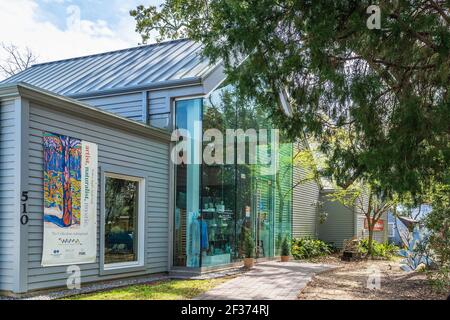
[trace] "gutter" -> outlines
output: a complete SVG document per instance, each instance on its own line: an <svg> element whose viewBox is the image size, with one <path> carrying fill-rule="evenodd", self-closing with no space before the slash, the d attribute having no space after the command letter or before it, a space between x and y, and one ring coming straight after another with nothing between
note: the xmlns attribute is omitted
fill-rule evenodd
<svg viewBox="0 0 450 320"><path fill-rule="evenodd" d="M67 96L74 99L93 98L99 96L111 95L129 93L147 91L166 89L170 89L182 87L202 84L202 79L197 77L190 78L173 80L158 82L150 84L134 86L125 87L125 88L103 90L86 92L86 93L71 94L67 94Z"/></svg>

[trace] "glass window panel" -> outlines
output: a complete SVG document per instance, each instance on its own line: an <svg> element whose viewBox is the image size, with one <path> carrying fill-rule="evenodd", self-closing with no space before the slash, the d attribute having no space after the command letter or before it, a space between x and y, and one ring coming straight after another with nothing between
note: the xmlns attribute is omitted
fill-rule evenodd
<svg viewBox="0 0 450 320"><path fill-rule="evenodd" d="M176 102L175 127L186 129L192 134L194 120L202 120L201 129L203 133L209 129L217 129L224 134L223 164L179 165L175 167L176 183L175 236L174 266L200 266L205 267L224 264L242 259L243 251L244 229L250 230L257 246L255 250L258 257L270 257L278 254L283 237L290 237L291 229L292 146L289 142L276 148L272 145L271 134L272 123L263 109L248 99L240 99L232 86L225 86L216 90L206 98L181 101ZM273 169L271 164L249 164L249 152L256 152L250 149L249 139L246 138L245 150L246 164L236 164L238 148L233 140L233 163L226 163L227 153L225 133L227 129L257 130L268 129L267 144L256 148L262 160L273 157L274 151L282 158L276 162L279 167ZM190 151L194 151L203 146L201 153L210 141L201 143L201 137L196 137ZM200 259L189 262L189 250L195 248L195 259L200 252ZM189 212L195 213L195 221L190 218Z"/></svg>
<svg viewBox="0 0 450 320"><path fill-rule="evenodd" d="M201 235L202 243L202 267L226 264L232 262L236 256L235 240L236 226L235 222L236 212L236 172L234 164L209 164L203 163L202 168L202 187L201 191L202 215L202 231ZM226 101L227 91L220 91L204 100L203 107L203 131L210 129L217 129L223 134L227 128L235 128L233 124L235 120L235 116L233 112L229 113L230 117L227 118L223 110L229 110L233 106L228 106L222 102ZM206 140L203 144L203 151L210 142ZM223 158L226 158L225 145L222 149ZM217 159L222 163L226 159Z"/></svg>
<svg viewBox="0 0 450 320"><path fill-rule="evenodd" d="M175 218L174 241L174 266L200 267L200 230L201 226L200 207L200 172L201 166L194 159L194 155L197 154L201 146L201 130L195 130L195 125L201 125L201 113L202 99L194 99L190 100L182 100L176 102L175 118L175 129L186 129L192 138L187 156L191 159L189 164L180 164L175 166Z"/></svg>
<svg viewBox="0 0 450 320"><path fill-rule="evenodd" d="M129 262L137 261L138 231L137 225L138 217L138 198L139 182L110 177L107 176L105 183L105 259L105 264Z"/></svg>

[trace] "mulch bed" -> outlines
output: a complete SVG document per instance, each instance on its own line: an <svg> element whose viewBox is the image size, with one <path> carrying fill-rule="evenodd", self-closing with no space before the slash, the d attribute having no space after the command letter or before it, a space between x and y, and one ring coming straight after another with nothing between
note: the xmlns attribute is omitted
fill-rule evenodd
<svg viewBox="0 0 450 320"><path fill-rule="evenodd" d="M441 300L446 299L448 294L435 292L430 286L426 276L423 272L405 272L400 269L399 259L392 260L365 260L354 262L342 262L337 255L314 260L314 262L333 264L338 265L338 269L316 275L303 291L299 294L299 299L306 300L325 300L332 299L345 300L349 299L370 300ZM380 271L381 276L380 289L371 289L367 288L367 281L372 269L375 268Z"/></svg>

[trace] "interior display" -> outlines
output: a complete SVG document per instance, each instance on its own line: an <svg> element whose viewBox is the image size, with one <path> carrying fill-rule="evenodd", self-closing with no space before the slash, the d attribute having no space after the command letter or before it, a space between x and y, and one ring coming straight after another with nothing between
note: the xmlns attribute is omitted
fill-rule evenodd
<svg viewBox="0 0 450 320"><path fill-rule="evenodd" d="M138 181L115 177L106 176L105 181L105 242L104 264L131 262L138 260L138 212L139 194L138 196L139 185Z"/></svg>
<svg viewBox="0 0 450 320"><path fill-rule="evenodd" d="M263 170L265 165L255 164L221 163L203 164L183 163L175 165L175 179L176 191L175 195L174 266L207 267L238 261L244 258L244 230L248 229L255 242L256 251L259 257L273 256L277 252L278 237L290 235L291 225L290 213L291 192L288 186L291 182L292 152L291 144L287 144L281 147L282 160L278 162L280 175L272 174L273 170ZM266 115L258 113L252 104L238 99L231 86L223 86L204 99L181 100L175 102L175 129L186 129L191 135L190 151L187 156L203 151L207 146L211 147L211 141L204 141L194 126L195 122L201 122L201 132L214 128L224 133L229 129L270 129L271 125ZM280 150L267 143L256 148L256 158L269 157L272 150ZM236 145L230 150L223 144L222 157L227 160L227 153L232 152L236 159L238 150ZM250 147L246 144L246 152Z"/></svg>
<svg viewBox="0 0 450 320"><path fill-rule="evenodd" d="M67 136L50 133L45 133L43 137L44 161L44 223L42 265L47 266L63 265L79 263L92 263L96 260L97 240L96 234L97 228L97 146L98 145Z"/></svg>

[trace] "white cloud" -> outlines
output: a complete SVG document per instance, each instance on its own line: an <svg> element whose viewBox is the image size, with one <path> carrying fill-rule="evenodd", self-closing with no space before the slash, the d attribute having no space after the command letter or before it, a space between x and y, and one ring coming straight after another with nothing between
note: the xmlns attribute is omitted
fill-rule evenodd
<svg viewBox="0 0 450 320"><path fill-rule="evenodd" d="M83 19L83 14L78 6L70 5L67 8L66 28L62 29L48 21L41 21L39 14L39 7L35 0L16 0L12 3L8 0L0 0L0 41L14 44L20 47L28 47L40 56L40 61L49 61L120 49L132 46L136 46L141 38L134 31L134 23L132 18L126 14L121 15L116 28L112 28L105 20L92 21ZM46 0L50 2L69 2L62 0Z"/></svg>
<svg viewBox="0 0 450 320"><path fill-rule="evenodd" d="M68 15L66 20L67 24L67 30L77 33L82 33L91 36L103 37L101 36L110 37L114 37L114 33L108 26L107 22L103 20L98 20L94 22L89 20L81 20L81 12L79 6L71 5L67 7L66 11Z"/></svg>
<svg viewBox="0 0 450 320"><path fill-rule="evenodd" d="M71 2L71 0L43 0L44 3L54 3L61 4L65 2Z"/></svg>

